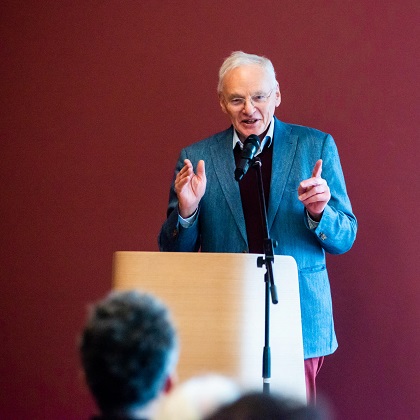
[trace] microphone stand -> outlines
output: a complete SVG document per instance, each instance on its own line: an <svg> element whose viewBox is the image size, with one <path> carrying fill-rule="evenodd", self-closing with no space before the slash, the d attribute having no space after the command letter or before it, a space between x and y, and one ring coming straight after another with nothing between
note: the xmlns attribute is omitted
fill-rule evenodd
<svg viewBox="0 0 420 420"><path fill-rule="evenodd" d="M263 184L262 171L261 169L262 163L259 157L255 157L253 161L252 165L256 170L257 176L261 219L263 230L264 240L263 245L264 253L264 257L257 257L257 265L260 269L264 264L266 267L266 272L264 276L265 286L265 334L263 354L262 374L263 378L263 393L270 393L271 367L270 332L270 293L273 305L278 303L277 290L274 279L272 264L274 263L274 241L270 239L267 219L267 215Z"/></svg>

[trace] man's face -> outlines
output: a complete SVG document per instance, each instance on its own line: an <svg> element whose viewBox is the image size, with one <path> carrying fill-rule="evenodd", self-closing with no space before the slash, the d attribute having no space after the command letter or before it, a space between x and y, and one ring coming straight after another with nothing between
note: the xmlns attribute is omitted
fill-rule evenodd
<svg viewBox="0 0 420 420"><path fill-rule="evenodd" d="M255 134L259 136L265 133L272 119L276 107L280 105L281 99L279 87L278 83L269 76L263 67L257 65L249 65L236 68L227 73L224 79L223 90L220 96L220 104L224 112L228 115L242 142L251 134Z"/></svg>

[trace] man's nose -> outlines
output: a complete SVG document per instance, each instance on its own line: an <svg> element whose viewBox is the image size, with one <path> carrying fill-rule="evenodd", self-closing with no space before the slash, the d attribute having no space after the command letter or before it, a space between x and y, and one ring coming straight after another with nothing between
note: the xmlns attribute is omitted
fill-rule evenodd
<svg viewBox="0 0 420 420"><path fill-rule="evenodd" d="M244 111L247 115L251 115L254 112L255 108L254 104L252 100L252 98L248 98L246 99L245 100L244 107Z"/></svg>

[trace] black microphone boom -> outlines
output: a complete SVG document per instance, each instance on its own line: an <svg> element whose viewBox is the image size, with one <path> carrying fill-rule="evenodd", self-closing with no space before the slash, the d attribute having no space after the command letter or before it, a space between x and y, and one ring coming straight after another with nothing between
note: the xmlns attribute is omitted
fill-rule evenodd
<svg viewBox="0 0 420 420"><path fill-rule="evenodd" d="M240 160L236 168L234 173L236 181L240 181L248 170L253 160L255 155L260 147L260 140L258 136L254 134L252 134L245 140L243 148L241 154Z"/></svg>

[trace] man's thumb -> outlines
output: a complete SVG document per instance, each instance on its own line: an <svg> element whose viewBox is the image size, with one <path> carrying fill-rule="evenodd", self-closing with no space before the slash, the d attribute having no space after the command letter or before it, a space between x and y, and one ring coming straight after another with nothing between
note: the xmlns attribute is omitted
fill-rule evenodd
<svg viewBox="0 0 420 420"><path fill-rule="evenodd" d="M205 164L204 160L200 160L197 165L197 170L196 168L197 174L197 176L201 177L205 177Z"/></svg>

